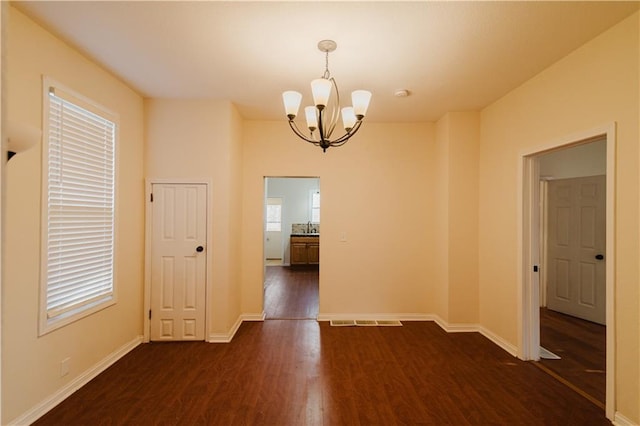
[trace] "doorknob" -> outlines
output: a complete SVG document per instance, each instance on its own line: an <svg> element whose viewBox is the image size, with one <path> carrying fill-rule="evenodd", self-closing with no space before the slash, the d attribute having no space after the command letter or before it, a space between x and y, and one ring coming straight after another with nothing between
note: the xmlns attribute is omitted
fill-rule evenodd
<svg viewBox="0 0 640 426"><path fill-rule="evenodd" d="M204 248L203 246L198 246L196 249L197 252L203 252Z"/></svg>
<svg viewBox="0 0 640 426"><path fill-rule="evenodd" d="M597 254L595 257L595 259L600 260L604 259L604 256L601 254Z"/></svg>

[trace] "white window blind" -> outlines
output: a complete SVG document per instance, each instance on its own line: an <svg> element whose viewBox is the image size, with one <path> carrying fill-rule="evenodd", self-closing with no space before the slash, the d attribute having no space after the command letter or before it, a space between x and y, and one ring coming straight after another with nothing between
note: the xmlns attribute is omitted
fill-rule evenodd
<svg viewBox="0 0 640 426"><path fill-rule="evenodd" d="M58 96L51 90L49 94L47 151L46 156L46 232L46 316L48 321L61 317L65 318L110 300L114 291L114 251L115 123L89 110Z"/></svg>

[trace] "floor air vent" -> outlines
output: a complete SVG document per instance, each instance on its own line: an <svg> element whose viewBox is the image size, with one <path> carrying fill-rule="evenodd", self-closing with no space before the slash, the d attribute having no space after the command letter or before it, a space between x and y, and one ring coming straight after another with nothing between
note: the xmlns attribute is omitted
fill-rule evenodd
<svg viewBox="0 0 640 426"><path fill-rule="evenodd" d="M402 323L398 320L331 320L330 323L331 326L402 326Z"/></svg>
<svg viewBox="0 0 640 426"><path fill-rule="evenodd" d="M377 321L377 325L380 326L402 326L402 323L398 320L379 320L381 321Z"/></svg>
<svg viewBox="0 0 640 426"><path fill-rule="evenodd" d="M357 323L353 320L331 320L330 322L331 326L355 326L356 324Z"/></svg>
<svg viewBox="0 0 640 426"><path fill-rule="evenodd" d="M374 320L356 320L355 323L359 326L376 326L377 324L378 323Z"/></svg>

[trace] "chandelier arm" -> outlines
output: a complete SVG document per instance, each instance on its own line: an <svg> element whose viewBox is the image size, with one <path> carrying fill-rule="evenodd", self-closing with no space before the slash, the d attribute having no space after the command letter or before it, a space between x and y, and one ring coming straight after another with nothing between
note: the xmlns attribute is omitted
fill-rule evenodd
<svg viewBox="0 0 640 426"><path fill-rule="evenodd" d="M331 108L330 120L325 127L325 137L329 140L337 124L340 116L340 96L337 84L334 78L329 79L332 84L333 91L335 92L335 96L332 98L333 100ZM327 115L324 116L327 117Z"/></svg>
<svg viewBox="0 0 640 426"><path fill-rule="evenodd" d="M350 137L354 134L350 134L348 138L342 139L344 138L337 139L339 140L334 141L334 144L331 146L341 146L343 145L350 140ZM346 134L345 136L347 136Z"/></svg>
<svg viewBox="0 0 640 426"><path fill-rule="evenodd" d="M325 130L323 120L324 115L323 113L323 109L318 108L318 123L319 141L321 145L325 142L329 142L327 138L329 137L325 134Z"/></svg>
<svg viewBox="0 0 640 426"><path fill-rule="evenodd" d="M357 133L357 132L361 126L362 120L358 120L352 129L339 138L332 142L331 143L332 146L339 146L345 143L348 140Z"/></svg>
<svg viewBox="0 0 640 426"><path fill-rule="evenodd" d="M318 124L320 133L320 141L315 140L307 137L300 131L296 124L294 120L289 120L289 124L291 128L298 137L309 143L311 143L317 146L322 146L323 141L327 145L333 147L341 146L347 142L351 137L355 135L361 126L362 120L357 121L353 128L349 131L339 138L333 141L325 138L322 134L323 129L321 128L320 119ZM322 110L319 115L322 116Z"/></svg>
<svg viewBox="0 0 640 426"><path fill-rule="evenodd" d="M346 141L343 141L339 143L332 144L329 146L334 147L339 147L344 145L349 140L344 140Z"/></svg>
<svg viewBox="0 0 640 426"><path fill-rule="evenodd" d="M291 128L297 136L307 142L317 145L319 145L320 144L316 141L312 139L308 138L298 129L297 125L294 120L289 120L289 124Z"/></svg>

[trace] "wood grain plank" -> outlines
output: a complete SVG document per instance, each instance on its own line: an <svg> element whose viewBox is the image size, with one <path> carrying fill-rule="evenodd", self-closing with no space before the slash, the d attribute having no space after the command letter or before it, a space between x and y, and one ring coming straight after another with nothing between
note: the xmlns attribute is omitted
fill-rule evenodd
<svg viewBox="0 0 640 426"><path fill-rule="evenodd" d="M205 425L391 425L412 424L465 425L498 424L549 425L558 424L609 425L601 409L529 363L517 360L477 333L446 334L436 324L429 322L410 322L401 327L334 327L311 320L269 320L242 324L232 343L216 344L197 342L143 344L134 350L40 419L36 425L127 425L132 424Z"/></svg>
<svg viewBox="0 0 640 426"><path fill-rule="evenodd" d="M540 313L540 333L541 345L561 357L561 360L540 360L542 365L604 405L606 392L606 326L594 323L550 310L542 307Z"/></svg>
<svg viewBox="0 0 640 426"><path fill-rule="evenodd" d="M514 358L478 333L446 333L432 322L405 322L402 327L335 327L312 320L289 320L298 317L316 317L318 270L268 267L265 307L269 317L281 316L288 319L243 323L230 344L213 344L197 342L148 343L138 347L37 421L37 425L341 425L401 425L416 424L439 425L608 425L603 410L530 363ZM292 292L284 299L281 293Z"/></svg>
<svg viewBox="0 0 640 426"><path fill-rule="evenodd" d="M266 268L265 281L264 306L265 314L267 319L316 319L318 314L319 294L319 270L317 266L298 266L294 267L278 266L270 266Z"/></svg>

